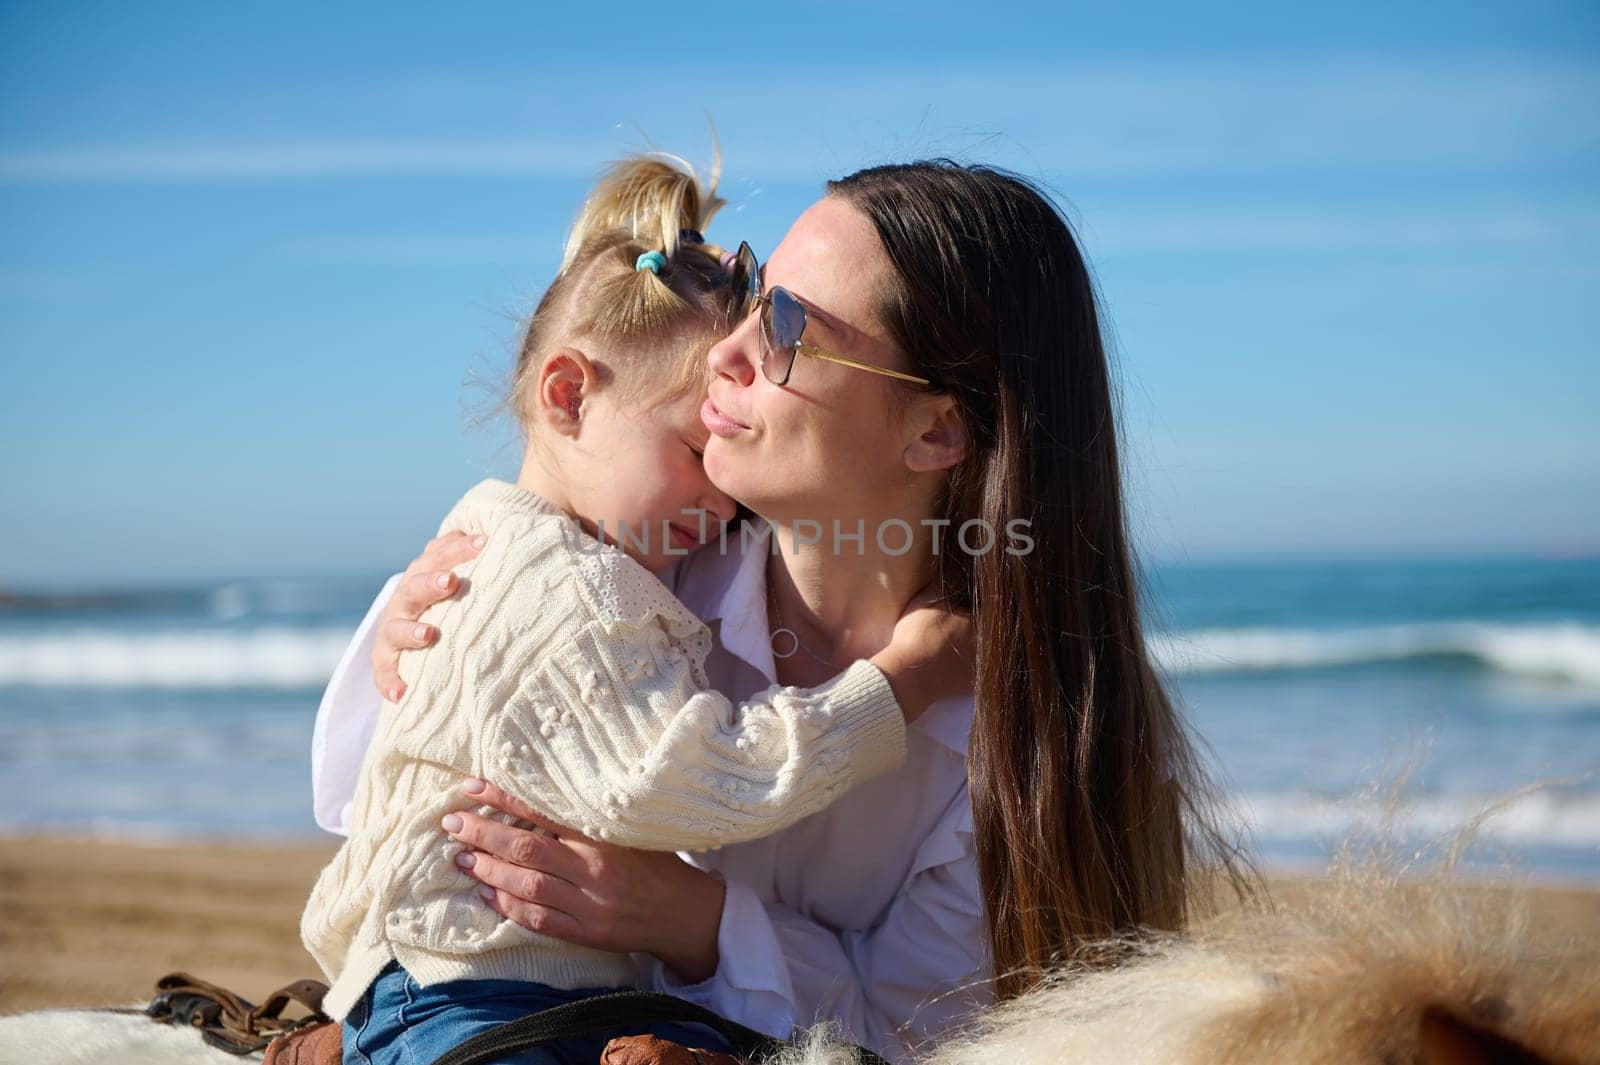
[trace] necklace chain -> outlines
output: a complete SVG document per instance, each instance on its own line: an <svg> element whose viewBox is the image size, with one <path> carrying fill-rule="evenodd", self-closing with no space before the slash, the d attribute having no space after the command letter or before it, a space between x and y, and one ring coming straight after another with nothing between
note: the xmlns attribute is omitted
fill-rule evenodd
<svg viewBox="0 0 1600 1065"><path fill-rule="evenodd" d="M816 662L831 669L836 668L831 660L821 657L803 645L795 631L784 626L776 591L770 596L778 627L771 634L769 642L775 658L782 660L790 658L798 651L803 651ZM791 644L786 651L779 651L777 638L786 633Z"/></svg>

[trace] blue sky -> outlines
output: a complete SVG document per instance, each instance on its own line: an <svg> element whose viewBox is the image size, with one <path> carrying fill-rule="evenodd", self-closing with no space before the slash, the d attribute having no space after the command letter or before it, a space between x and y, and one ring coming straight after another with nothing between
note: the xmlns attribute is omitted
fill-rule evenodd
<svg viewBox="0 0 1600 1065"><path fill-rule="evenodd" d="M3 4L0 22L0 586L389 569L410 557L461 491L481 476L513 474L518 456L503 425L472 428L474 410L493 400L522 315L554 271L564 229L599 164L647 144L706 160L714 119L724 151L726 208L710 235L768 252L828 179L868 163L938 154L1011 166L1053 188L1079 232L1101 285L1122 383L1130 502L1142 550L1154 560L1600 552L1600 299L1600 9L1591 4L1361 5L1096 5L998 9L981 22L958 6L590 5L580 15L489 3L455 11L401 5Z"/></svg>

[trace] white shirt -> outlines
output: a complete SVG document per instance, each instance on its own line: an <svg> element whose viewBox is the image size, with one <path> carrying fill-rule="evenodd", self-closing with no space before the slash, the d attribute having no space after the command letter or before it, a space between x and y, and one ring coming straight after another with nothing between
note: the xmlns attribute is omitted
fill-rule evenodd
<svg viewBox="0 0 1600 1065"><path fill-rule="evenodd" d="M907 757L902 767L856 786L828 808L770 837L683 857L725 880L727 891L718 937L719 968L708 980L686 986L653 959L648 973L652 988L695 1002L746 1025L783 1039L819 1020L837 1019L846 1037L898 1062L991 1002L990 967L967 789L966 752L974 701L967 697L937 702L907 728ZM753 538L748 552L731 533L725 554L715 543L679 563L674 592L711 629L716 641L706 665L711 684L730 698L742 700L776 682L766 605L766 537ZM319 825L343 835L359 768L381 704L368 669L376 622L399 577L388 581L346 650L319 708L312 748L314 807Z"/></svg>

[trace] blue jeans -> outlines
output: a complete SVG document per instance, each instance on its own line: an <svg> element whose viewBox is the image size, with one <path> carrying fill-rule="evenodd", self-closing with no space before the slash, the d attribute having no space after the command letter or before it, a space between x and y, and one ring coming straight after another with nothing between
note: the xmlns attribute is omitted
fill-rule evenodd
<svg viewBox="0 0 1600 1065"><path fill-rule="evenodd" d="M499 1025L576 1000L627 988L586 988L566 991L531 982L495 979L450 981L423 988L397 963L391 961L345 1018L343 1030L343 1065L427 1065L468 1038ZM546 1044L498 1060L517 1065L596 1065L607 1042L618 1035L652 1034L690 1047L732 1052L727 1043L709 1027L693 1023L655 1022L638 1024Z"/></svg>

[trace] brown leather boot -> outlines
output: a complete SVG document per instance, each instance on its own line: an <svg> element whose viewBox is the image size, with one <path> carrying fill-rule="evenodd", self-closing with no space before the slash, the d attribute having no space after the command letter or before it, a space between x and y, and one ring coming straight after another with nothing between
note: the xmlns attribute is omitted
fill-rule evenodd
<svg viewBox="0 0 1600 1065"><path fill-rule="evenodd" d="M746 1065L741 1059L724 1053L686 1047L652 1035L616 1037L606 1045L601 1057L601 1065Z"/></svg>
<svg viewBox="0 0 1600 1065"><path fill-rule="evenodd" d="M262 1065L342 1065L342 1024L330 1022L305 1027L277 1038L267 1047Z"/></svg>

